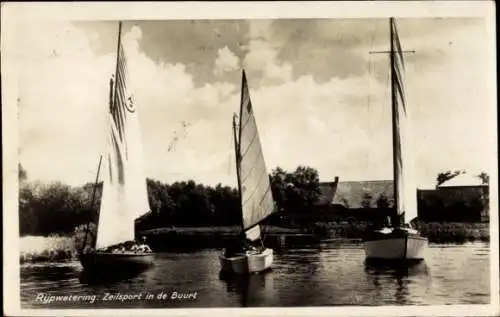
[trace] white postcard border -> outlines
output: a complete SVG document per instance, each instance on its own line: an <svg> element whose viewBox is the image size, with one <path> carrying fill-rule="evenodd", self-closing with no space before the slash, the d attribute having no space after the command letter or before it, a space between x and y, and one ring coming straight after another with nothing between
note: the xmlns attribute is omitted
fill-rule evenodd
<svg viewBox="0 0 500 317"><path fill-rule="evenodd" d="M491 76L484 81L490 90L491 114L489 124L493 132L497 136L496 57L494 1L415 1L311 2L158 2L154 3L120 2L24 3L2 3L2 42L2 112L3 156L4 286L4 314L9 315L43 316L50 315L83 316L119 316L138 315L159 316L165 314L166 309L25 309L20 309L19 252L18 176L17 80L15 55L11 54L9 43L15 35L15 24L30 20L171 20L194 19L262 19L285 18L359 18L395 16L402 17L484 17L490 26L491 52ZM203 315L208 312L244 316L303 316L307 315L366 316L461 316L467 315L484 316L499 315L499 270L498 201L497 138L491 145L490 206L490 249L491 305L414 306L346 307L280 308L243 308L167 309L170 316Z"/></svg>

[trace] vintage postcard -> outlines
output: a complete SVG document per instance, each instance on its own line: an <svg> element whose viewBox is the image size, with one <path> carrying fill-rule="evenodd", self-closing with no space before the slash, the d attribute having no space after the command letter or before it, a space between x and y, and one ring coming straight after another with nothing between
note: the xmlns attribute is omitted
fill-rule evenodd
<svg viewBox="0 0 500 317"><path fill-rule="evenodd" d="M495 23L494 2L380 2L366 2L10 3L2 3L2 80L4 267L4 313L9 316L146 315L204 315L208 313L263 316L429 316L488 316L499 315L498 200Z"/></svg>

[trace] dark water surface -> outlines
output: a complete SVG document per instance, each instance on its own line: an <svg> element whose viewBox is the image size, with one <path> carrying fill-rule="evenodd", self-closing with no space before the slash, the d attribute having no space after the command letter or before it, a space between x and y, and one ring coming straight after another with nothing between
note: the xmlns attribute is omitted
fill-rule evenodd
<svg viewBox="0 0 500 317"><path fill-rule="evenodd" d="M275 251L275 259L272 271L266 273L245 278L221 278L219 274L218 249L208 249L188 252L158 253L155 266L135 277L117 282L89 283L81 279L81 267L79 262L40 264L22 264L21 269L21 299L23 308L106 308L183 307L275 307L302 306L367 305L394 305L488 304L490 300L489 243L473 243L461 245L429 245L425 261L413 267L402 269L366 266L364 262L364 251L362 245L335 241L324 241ZM106 293L125 296L141 295L141 299L106 298ZM95 299L82 297L70 299L59 297L65 295L95 295ZM194 294L188 299L172 298L173 291L179 294ZM151 294L154 298L146 299L147 294Z"/></svg>

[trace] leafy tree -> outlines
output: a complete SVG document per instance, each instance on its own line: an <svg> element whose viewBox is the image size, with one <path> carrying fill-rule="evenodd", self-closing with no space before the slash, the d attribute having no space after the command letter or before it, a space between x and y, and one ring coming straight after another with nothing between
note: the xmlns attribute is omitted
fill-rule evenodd
<svg viewBox="0 0 500 317"><path fill-rule="evenodd" d="M240 198L237 189L226 186L222 186L222 184L218 184L213 188L208 188L208 193L210 202L214 208L215 213L214 218L215 224L222 225L232 225L241 223L241 212L240 214L241 207Z"/></svg>
<svg viewBox="0 0 500 317"><path fill-rule="evenodd" d="M451 172L453 171L448 171L439 173L436 179L437 180L437 184L436 187L453 178L461 174L465 173L465 171L455 170L457 171Z"/></svg>
<svg viewBox="0 0 500 317"><path fill-rule="evenodd" d="M381 193L377 199L376 203L378 208L382 209L386 209L390 207L390 205L389 198L383 193Z"/></svg>
<svg viewBox="0 0 500 317"><path fill-rule="evenodd" d="M306 210L310 210L315 207L319 200L321 193L319 186L319 177L318 172L314 168L303 166L298 166L295 171L291 173L286 171L279 167L273 170L270 176L272 192L279 210L287 212L294 212Z"/></svg>
<svg viewBox="0 0 500 317"><path fill-rule="evenodd" d="M343 205L347 208L349 208L350 205L348 199L344 197L342 197L341 201Z"/></svg>
<svg viewBox="0 0 500 317"><path fill-rule="evenodd" d="M166 184L156 180L147 179L148 198L152 212L136 221L136 225L139 230L175 225L188 226L225 225L237 225L241 223L241 201L237 189L219 184L213 187L200 184L191 180ZM73 187L60 183L45 184L24 182L20 187L19 198L19 208L20 230L21 235L47 235L52 233L67 234L75 234L75 227L80 229L89 222L96 223L102 194L102 183L95 184L91 182L77 187ZM278 206L287 212L307 211L315 210L320 194L318 173L314 168L299 166L294 172L287 172L280 168L276 168L270 176L273 195ZM95 190L95 198L91 200Z"/></svg>
<svg viewBox="0 0 500 317"><path fill-rule="evenodd" d="M372 199L373 197L371 193L367 192L366 191L363 195L362 201L361 204L362 208L369 209L367 208L371 208Z"/></svg>
<svg viewBox="0 0 500 317"><path fill-rule="evenodd" d="M482 172L477 176L482 180L482 184L485 185L489 185L489 176L486 172Z"/></svg>
<svg viewBox="0 0 500 317"><path fill-rule="evenodd" d="M27 173L25 169L24 169L20 163L18 163L18 178L20 183L25 182L27 179Z"/></svg>
<svg viewBox="0 0 500 317"><path fill-rule="evenodd" d="M85 224L81 224L74 228L73 236L74 244L78 251L83 250L94 247L96 242L97 234L97 226L92 222Z"/></svg>
<svg viewBox="0 0 500 317"><path fill-rule="evenodd" d="M284 210L287 204L286 199L287 181L289 177L287 172L281 168L277 166L272 172L270 176L271 187L272 191L273 197L277 205L279 210Z"/></svg>

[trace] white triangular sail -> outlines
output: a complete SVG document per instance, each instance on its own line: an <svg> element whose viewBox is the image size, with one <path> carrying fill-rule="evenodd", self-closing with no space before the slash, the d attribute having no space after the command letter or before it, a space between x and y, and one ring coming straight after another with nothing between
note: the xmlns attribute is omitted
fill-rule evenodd
<svg viewBox="0 0 500 317"><path fill-rule="evenodd" d="M103 176L103 190L101 201L97 234L96 248L104 248L111 245L135 239L134 220L145 213L150 210L147 193L146 181L142 166L142 149L140 132L136 109L133 102L133 96L128 93L126 84L127 70L126 60L119 36L116 77L113 95L110 110L109 131L107 151L104 162L105 166Z"/></svg>
<svg viewBox="0 0 500 317"><path fill-rule="evenodd" d="M392 87L393 116L394 160L395 196L397 215L403 215L405 223L409 223L419 215L417 213L416 188L413 175L413 158L410 145L411 131L409 113L406 102L404 77L405 71L403 52L399 39L395 22L392 17L390 21L391 33L391 65Z"/></svg>
<svg viewBox="0 0 500 317"><path fill-rule="evenodd" d="M103 191L102 191L97 232L96 249L104 248L115 244L134 239L134 223L130 221L127 199L125 164L126 166L125 152L122 144L119 139L119 134L116 128L112 117L110 115L110 131L107 142L107 152L104 157L103 170Z"/></svg>
<svg viewBox="0 0 500 317"><path fill-rule="evenodd" d="M243 70L242 81L239 133L238 141L239 157L238 171L239 175L243 223L243 227L249 240L256 240L260 238L260 230L259 223L275 211L269 176L264 159L258 131L252 107L246 79L245 73Z"/></svg>

